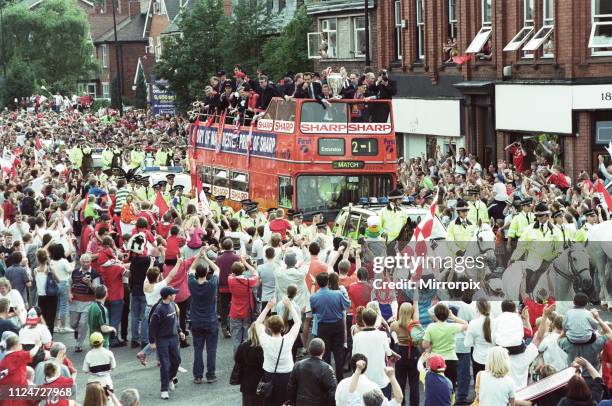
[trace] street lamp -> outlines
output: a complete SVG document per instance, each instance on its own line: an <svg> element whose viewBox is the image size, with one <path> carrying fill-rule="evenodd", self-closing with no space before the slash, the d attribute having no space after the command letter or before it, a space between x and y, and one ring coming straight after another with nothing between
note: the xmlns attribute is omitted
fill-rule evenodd
<svg viewBox="0 0 612 406"><path fill-rule="evenodd" d="M113 21L114 37L115 51L117 74L117 79L119 98L119 113L120 117L123 116L122 86L121 69L121 65L119 53L120 51L117 35L116 14L116 0L113 0L112 7L113 5Z"/></svg>

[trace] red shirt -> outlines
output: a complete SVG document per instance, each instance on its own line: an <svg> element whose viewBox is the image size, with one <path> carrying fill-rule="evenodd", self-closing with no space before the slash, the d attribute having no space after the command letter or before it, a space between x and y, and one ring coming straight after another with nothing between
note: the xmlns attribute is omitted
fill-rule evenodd
<svg viewBox="0 0 612 406"><path fill-rule="evenodd" d="M512 155L512 160L515 167L516 171L520 173L524 170L523 166L524 160L523 150L518 147L514 146L509 149L509 151Z"/></svg>
<svg viewBox="0 0 612 406"><path fill-rule="evenodd" d="M349 286L348 292L349 298L351 301L351 306L349 310L349 314L356 314L356 309L360 306L367 306L367 304L371 299L372 286L368 283L359 281ZM356 318L353 318L353 324L357 323L356 322Z"/></svg>
<svg viewBox="0 0 612 406"><path fill-rule="evenodd" d="M238 277L231 273L228 278L229 290L231 294L231 303L229 315L231 319L245 319L249 317L251 313L251 310L255 309L254 297L251 289L259 284L259 277L255 275L247 279L247 278L240 276Z"/></svg>
<svg viewBox="0 0 612 406"><path fill-rule="evenodd" d="M115 254L112 249L107 247L108 248L103 248L101 252L100 250L96 263L100 266L101 266L110 260L117 259L116 255Z"/></svg>
<svg viewBox="0 0 612 406"><path fill-rule="evenodd" d="M124 299L123 276L124 268L119 265L111 265L113 266L100 267L99 272L108 291L107 301L115 301Z"/></svg>
<svg viewBox="0 0 612 406"><path fill-rule="evenodd" d="M97 223L95 227L95 232L98 233L99 233L100 229L103 227L107 228L109 232L111 232L113 231L113 227L112 223L110 224L107 223L102 221L102 222Z"/></svg>
<svg viewBox="0 0 612 406"><path fill-rule="evenodd" d="M318 274L323 272L327 272L329 268L328 268L327 264L319 260L316 256L312 256L307 275L306 274L305 281L309 292L313 292L313 286L316 292L319 288L317 284L315 279Z"/></svg>
<svg viewBox="0 0 612 406"><path fill-rule="evenodd" d="M167 238L166 243L166 248L165 259L177 259L179 255L181 246L183 242L182 237L176 236L171 236Z"/></svg>
<svg viewBox="0 0 612 406"><path fill-rule="evenodd" d="M188 286L188 271L191 266L193 262L197 257L193 257L184 261L175 277L170 281L169 286L179 290L179 293L176 294L175 302L179 303L187 300L190 296L190 292ZM174 267L174 265L164 265L163 270L163 277L165 278L170 272Z"/></svg>
<svg viewBox="0 0 612 406"><path fill-rule="evenodd" d="M530 324L532 327L534 334L537 330L536 320L543 315L543 310L546 305L550 305L555 303L555 297L549 297L545 303L541 304L528 297L522 301L524 305L528 310L530 319Z"/></svg>
<svg viewBox="0 0 612 406"><path fill-rule="evenodd" d="M42 383L41 387L52 388L72 388L74 384L73 378L62 376L61 375L51 382ZM65 406L69 406L70 404L68 397L64 398L58 398L51 395L45 401L47 405L52 406L50 405Z"/></svg>
<svg viewBox="0 0 612 406"><path fill-rule="evenodd" d="M27 379L27 371L26 366L33 361L29 351L19 350L21 351L15 351L8 354L0 361L0 369L3 373L4 377L0 379L0 385L5 387L12 386L25 386L28 384Z"/></svg>
<svg viewBox="0 0 612 406"><path fill-rule="evenodd" d="M154 244L155 240L154 236L153 235L149 230L148 228L139 228L135 227L132 231L132 235L135 235L139 233L143 233L144 234L146 239L149 243Z"/></svg>
<svg viewBox="0 0 612 406"><path fill-rule="evenodd" d="M286 231L291 230L292 226L290 222L285 219L281 218L280 218L272 220L269 224L269 227L271 231L271 232L280 234L283 241L286 237Z"/></svg>
<svg viewBox="0 0 612 406"><path fill-rule="evenodd" d="M612 389L612 341L608 340L605 345L602 354L602 377L604 384L607 388Z"/></svg>
<svg viewBox="0 0 612 406"><path fill-rule="evenodd" d="M161 222L156 225L156 229L157 233L158 234L164 238L167 238L168 235L171 227L174 224L170 223Z"/></svg>
<svg viewBox="0 0 612 406"><path fill-rule="evenodd" d="M548 183L553 184L563 189L566 189L570 187L569 181L566 175L562 173L558 173L556 174L552 174L548 179Z"/></svg>
<svg viewBox="0 0 612 406"><path fill-rule="evenodd" d="M90 225L83 227L81 234L80 247L79 253L80 252L81 254L85 252L94 232L94 228Z"/></svg>

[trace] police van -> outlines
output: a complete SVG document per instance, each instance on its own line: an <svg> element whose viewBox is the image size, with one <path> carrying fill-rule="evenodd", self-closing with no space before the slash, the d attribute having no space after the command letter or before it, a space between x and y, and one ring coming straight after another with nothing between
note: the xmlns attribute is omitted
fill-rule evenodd
<svg viewBox="0 0 612 406"><path fill-rule="evenodd" d="M366 201L360 201L360 204L346 206L341 209L334 222L333 229L334 236L339 228L342 228L341 233L342 237L349 237L355 241L364 236L367 228L367 219L371 216L380 216L382 211L386 208L386 198L373 199ZM429 209L408 204L402 204L400 208L408 217L414 228L428 215ZM446 229L437 216L435 215L432 233L428 240L443 240L447 238L447 233Z"/></svg>

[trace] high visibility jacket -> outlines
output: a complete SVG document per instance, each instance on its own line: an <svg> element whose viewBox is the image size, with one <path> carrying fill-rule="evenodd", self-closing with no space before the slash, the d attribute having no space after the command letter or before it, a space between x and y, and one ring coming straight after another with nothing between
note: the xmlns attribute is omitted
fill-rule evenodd
<svg viewBox="0 0 612 406"><path fill-rule="evenodd" d="M83 151L82 150L79 146L74 146L76 147L71 148L69 155L69 159L71 163L73 168L80 168L82 164L83 155Z"/></svg>
<svg viewBox="0 0 612 406"><path fill-rule="evenodd" d="M142 167L144 163L145 158L145 154L144 151L136 150L132 150L130 153L130 167L133 168Z"/></svg>
<svg viewBox="0 0 612 406"><path fill-rule="evenodd" d="M532 213L526 213L522 211L513 217L508 231L508 238L521 238L523 231L536 219Z"/></svg>
<svg viewBox="0 0 612 406"><path fill-rule="evenodd" d="M101 160L103 169L108 169L111 167L114 154L113 153L112 149L106 148L108 149L104 149L101 155Z"/></svg>
<svg viewBox="0 0 612 406"><path fill-rule="evenodd" d="M549 222L542 226L538 223L530 224L523 232L520 238L516 249L512 255L511 260L518 260L526 254L527 268L534 270L539 268L543 260L548 261L554 260L563 249L563 238L558 227Z"/></svg>
<svg viewBox="0 0 612 406"><path fill-rule="evenodd" d="M164 149L160 149L156 152L155 156L155 160L154 161L156 166L165 166L167 165L168 155L168 151Z"/></svg>
<svg viewBox="0 0 612 406"><path fill-rule="evenodd" d="M386 233L388 238L386 239L389 241L394 241L399 235L402 229L406 223L408 218L407 214L401 210L397 209L397 211L392 210L388 208L382 210L380 217L381 217L381 226Z"/></svg>
<svg viewBox="0 0 612 406"><path fill-rule="evenodd" d="M484 224L488 224L490 220L488 214L488 209L485 203L478 199L474 202L468 202L469 210L467 219L474 225L478 224L478 219Z"/></svg>
<svg viewBox="0 0 612 406"><path fill-rule="evenodd" d="M574 238L575 242L585 242L589 239L587 237L588 231L594 226L588 223L585 223L580 229L576 231Z"/></svg>
<svg viewBox="0 0 612 406"><path fill-rule="evenodd" d="M474 241L474 234L477 227L468 220L464 224L459 217L453 222L451 222L447 231L447 241L449 241L449 247L451 248L451 252L455 254L460 251L465 251L469 241Z"/></svg>

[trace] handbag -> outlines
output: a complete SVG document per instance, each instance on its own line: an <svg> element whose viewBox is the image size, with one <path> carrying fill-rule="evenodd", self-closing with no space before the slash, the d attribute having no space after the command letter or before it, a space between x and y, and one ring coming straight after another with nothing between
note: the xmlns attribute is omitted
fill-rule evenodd
<svg viewBox="0 0 612 406"><path fill-rule="evenodd" d="M240 363L236 362L235 363L232 369L229 381L230 385L241 385L242 369Z"/></svg>
<svg viewBox="0 0 612 406"><path fill-rule="evenodd" d="M274 385L272 381L265 381L265 375L260 381L257 386L256 390L256 394L266 399L270 398L272 394L274 389ZM273 374L275 374L277 369L281 354L284 342L284 336L282 339L280 348L277 360Z"/></svg>
<svg viewBox="0 0 612 406"><path fill-rule="evenodd" d="M57 296L59 290L57 282L54 275L50 270L50 268L47 268L47 277L45 287L45 294L48 296Z"/></svg>
<svg viewBox="0 0 612 406"><path fill-rule="evenodd" d="M479 392L480 384L481 374L480 371L477 375L475 386L475 398L471 405L472 406L480 406L479 399Z"/></svg>

